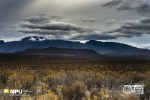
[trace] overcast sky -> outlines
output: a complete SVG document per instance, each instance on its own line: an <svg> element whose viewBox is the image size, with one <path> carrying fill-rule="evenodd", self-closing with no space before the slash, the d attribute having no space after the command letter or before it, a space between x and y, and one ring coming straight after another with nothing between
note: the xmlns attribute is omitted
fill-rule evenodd
<svg viewBox="0 0 150 100"><path fill-rule="evenodd" d="M53 39L73 40L78 41L84 42L88 40L92 40L111 41L124 43L139 47L150 48L150 0L0 0L0 39L7 41L19 40L20 39L27 36L42 36Z"/></svg>

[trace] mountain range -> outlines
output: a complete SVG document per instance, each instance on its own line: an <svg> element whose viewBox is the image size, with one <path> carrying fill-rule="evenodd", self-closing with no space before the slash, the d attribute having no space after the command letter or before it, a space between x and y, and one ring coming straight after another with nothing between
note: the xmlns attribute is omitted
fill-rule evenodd
<svg viewBox="0 0 150 100"><path fill-rule="evenodd" d="M43 53L45 52L44 49L49 48L50 51L50 47L53 47L61 49L66 49L67 52L70 52L74 50L74 49L79 50L85 49L88 50L94 50L91 52L96 52L103 55L117 57L126 57L135 58L146 59L150 59L150 51L146 49L140 49L136 47L133 47L129 45L120 43L110 42L103 42L94 40L90 40L85 43L75 42L71 41L57 40L52 40L42 37L33 36L31 37L26 37L22 39L19 41L14 41L8 42L0 41L0 52L3 53L14 53L20 51L24 51L30 49L32 49L32 53L37 50L39 49L43 49ZM57 52L58 54L60 53L58 52Z"/></svg>

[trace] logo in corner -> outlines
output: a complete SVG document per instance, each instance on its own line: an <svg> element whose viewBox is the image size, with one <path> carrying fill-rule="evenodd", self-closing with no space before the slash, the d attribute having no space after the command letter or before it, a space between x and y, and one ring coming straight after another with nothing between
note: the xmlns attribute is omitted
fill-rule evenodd
<svg viewBox="0 0 150 100"><path fill-rule="evenodd" d="M9 89L4 89L4 94L9 94Z"/></svg>
<svg viewBox="0 0 150 100"><path fill-rule="evenodd" d="M123 90L124 93L127 94L135 93L136 94L144 94L144 85L124 85Z"/></svg>

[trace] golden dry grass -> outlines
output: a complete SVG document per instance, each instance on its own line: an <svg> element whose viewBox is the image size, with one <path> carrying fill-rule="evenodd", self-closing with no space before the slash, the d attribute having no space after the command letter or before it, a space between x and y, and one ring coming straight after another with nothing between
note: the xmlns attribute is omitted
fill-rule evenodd
<svg viewBox="0 0 150 100"><path fill-rule="evenodd" d="M9 67L5 68L6 63L1 64L1 68L0 73L1 80L0 81L0 87L3 88L18 88L34 91L34 93L29 94L27 98L24 93L23 96L18 99L21 100L139 100L140 96L132 94L128 95L124 94L121 89L120 86L131 84L132 85L136 83L143 84L144 84L146 88L144 92L149 95L150 91L150 73L149 68L145 71L137 71L134 65L137 65L133 62L132 64L132 62L128 63L128 67L130 66L129 70L124 71L122 66L122 70L120 69L121 67L117 68L109 68L109 67L122 65L123 67L123 64L127 65L124 62L120 63L120 64L108 61L108 62L102 62L86 60L72 61L68 60L62 61L57 61L59 62L52 60L54 61L43 61L43 63L42 67L40 63L38 66L37 62L33 62L36 64L33 68L33 63L32 61L30 66L26 66L30 63L28 62L24 63L22 67L16 67L21 65L19 61L18 65L17 65L15 61L11 63L18 66L15 67ZM137 67L141 65L145 68L148 68L148 64L144 65L138 63ZM5 98L7 100L13 100L15 97L10 98L9 96ZM4 96L4 94L0 94L1 95L0 100L4 100Z"/></svg>

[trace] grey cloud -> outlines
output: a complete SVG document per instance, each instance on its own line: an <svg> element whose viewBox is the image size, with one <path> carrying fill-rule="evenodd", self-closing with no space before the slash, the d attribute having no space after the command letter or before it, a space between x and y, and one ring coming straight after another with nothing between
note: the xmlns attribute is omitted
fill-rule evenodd
<svg viewBox="0 0 150 100"><path fill-rule="evenodd" d="M42 35L46 35L51 36L57 38L61 38L59 39L63 38L64 35L68 35L71 33L68 31L54 30L47 30L33 29L27 29L23 30L24 29L18 31L21 32L25 34L31 34Z"/></svg>
<svg viewBox="0 0 150 100"><path fill-rule="evenodd" d="M129 38L132 37L128 34L129 35L121 35L123 34L118 35L100 34L100 33L98 34L91 31L91 33L88 32L80 33L77 34L76 32L67 31L57 30L45 30L33 29L31 30L22 30L18 31L26 34L31 34L44 35L48 35L48 36L50 35L56 38L63 39L64 39L65 36L68 36L68 39L75 40L89 40L94 39L101 40L112 39L116 39L120 37L125 37Z"/></svg>
<svg viewBox="0 0 150 100"><path fill-rule="evenodd" d="M145 23L146 20L150 20L150 18L149 17L145 18L140 19L142 20L136 21L127 21L123 23L123 25L116 29L111 31L102 32L94 30L94 29L82 27L71 23L59 22L50 22L46 23L43 21L45 21L43 17L46 15L41 15L42 17L39 17L43 19L37 19L40 21L34 22L35 20L31 22L30 22L28 17L28 21L31 23L24 23L20 24L21 29L18 31L25 34L31 34L44 35L48 35L52 36L56 38L65 39L80 40L96 39L98 40L115 39L120 38L118 37L123 37L128 38L140 36L143 34L150 34L150 24ZM110 19L106 21L108 24L112 24L115 23L115 19ZM44 22L44 23L39 24L39 22Z"/></svg>
<svg viewBox="0 0 150 100"><path fill-rule="evenodd" d="M86 29L82 27L74 25L74 24L67 23L61 22L50 22L52 23L44 24L21 24L21 27L24 28L34 29L49 30L56 30L69 31L73 31L71 30L79 32L90 31L89 29Z"/></svg>
<svg viewBox="0 0 150 100"><path fill-rule="evenodd" d="M111 31L107 31L103 33L116 33L116 32L124 34L121 36L123 37L127 37L125 36L129 37L130 36L131 37L136 36L140 36L145 33L143 33L144 31L133 30L131 29L125 29L121 27L121 28L116 29Z"/></svg>
<svg viewBox="0 0 150 100"><path fill-rule="evenodd" d="M51 35L57 38L61 38L66 37L71 38L73 36L77 36L79 34L88 33L93 32L93 29L89 28L82 27L71 23L59 22L54 21L46 23L45 21L45 17L43 17L47 15L41 15L39 16L26 18L28 19L24 20L30 22L28 23L24 23L24 21L21 25L20 23L20 28L22 28L18 31L25 34L31 34L46 35ZM50 20L54 19L58 19L60 17L56 16L49 16L51 17ZM47 21L47 18L46 20Z"/></svg>
<svg viewBox="0 0 150 100"><path fill-rule="evenodd" d="M145 23L150 24L150 18L142 18L140 22L144 24L147 24Z"/></svg>
<svg viewBox="0 0 150 100"><path fill-rule="evenodd" d="M141 13L142 14L148 13L149 15L150 11L150 4L143 4L141 5L136 8L137 12Z"/></svg>
<svg viewBox="0 0 150 100"><path fill-rule="evenodd" d="M122 10L133 10L133 9L139 13L143 14L144 12L144 14L148 13L149 15L150 11L150 1L148 0L112 0L110 1L105 3L100 6L105 7L116 7L116 9L121 11Z"/></svg>
<svg viewBox="0 0 150 100"><path fill-rule="evenodd" d="M92 34L90 35L79 35L75 37L72 37L71 40L101 40L114 39L118 38L118 36L110 36L96 35Z"/></svg>
<svg viewBox="0 0 150 100"><path fill-rule="evenodd" d="M95 21L94 19L86 19L82 21L85 22L91 22L91 23Z"/></svg>
<svg viewBox="0 0 150 100"><path fill-rule="evenodd" d="M70 38L73 40L103 40L116 39L120 37L123 37L129 38L133 37L129 34L126 35L122 34L104 34L98 33L100 34L93 33L89 33L91 34L81 34L77 36Z"/></svg>
<svg viewBox="0 0 150 100"><path fill-rule="evenodd" d="M146 17L148 18L143 18L138 21L132 21L124 22L123 25L116 29L109 31L103 32L106 33L117 33L115 32L120 33L121 33L125 35L130 35L132 37L136 36L137 37L142 36L144 34L150 34L150 22L149 24L150 20L150 17Z"/></svg>
<svg viewBox="0 0 150 100"><path fill-rule="evenodd" d="M47 30L33 29L27 29L23 30L19 30L19 32L26 33L33 33L41 35L51 35L49 34L54 35L58 34L61 35L68 34L69 31L53 30Z"/></svg>
<svg viewBox="0 0 150 100"><path fill-rule="evenodd" d="M116 23L116 20L114 19L108 19L110 20L106 20L106 26L108 26L112 25Z"/></svg>
<svg viewBox="0 0 150 100"><path fill-rule="evenodd" d="M45 14L40 14L36 16L32 16L25 19L25 21L27 21L31 23L36 24L49 23L49 21L58 21L64 18L65 17L57 16L53 16L55 15L49 16L48 16Z"/></svg>
<svg viewBox="0 0 150 100"><path fill-rule="evenodd" d="M129 5L131 4L127 4L125 3L121 5L116 9L119 10L129 10L134 9Z"/></svg>
<svg viewBox="0 0 150 100"><path fill-rule="evenodd" d="M49 21L49 19L45 17L45 16L40 14L39 16L32 16L24 20L29 22L32 23L36 23L34 24L39 23L48 23Z"/></svg>
<svg viewBox="0 0 150 100"><path fill-rule="evenodd" d="M122 0L111 0L113 1L109 1L101 5L101 6L106 7L113 7L118 5L118 4L122 3Z"/></svg>
<svg viewBox="0 0 150 100"><path fill-rule="evenodd" d="M58 21L64 18L64 17L52 15L48 17L51 19L49 20L54 20Z"/></svg>
<svg viewBox="0 0 150 100"><path fill-rule="evenodd" d="M25 34L31 34L46 35L50 35L56 38L65 39L63 38L68 37L68 39L75 40L81 40L96 39L101 40L112 39L116 39L120 37L125 37L129 38L132 36L129 34L113 34L111 33L103 34L99 31L95 31L95 30L82 27L74 25L75 24L61 23L60 22L58 23L54 25L55 24L46 24L42 25L28 24L21 25L22 28L24 28L18 31L21 32Z"/></svg>
<svg viewBox="0 0 150 100"><path fill-rule="evenodd" d="M25 23L20 25L22 29L18 31L23 33L25 34L29 34L46 35L50 35L56 38L58 38L63 39L67 37L68 39L72 39L72 40L76 39L79 40L84 39L82 40L89 39L115 39L119 37L121 37L121 35L109 34L101 34L101 32L97 31L96 31L93 29L83 27L75 25L70 23L58 22L50 22L52 23L37 24L27 23L29 24Z"/></svg>

